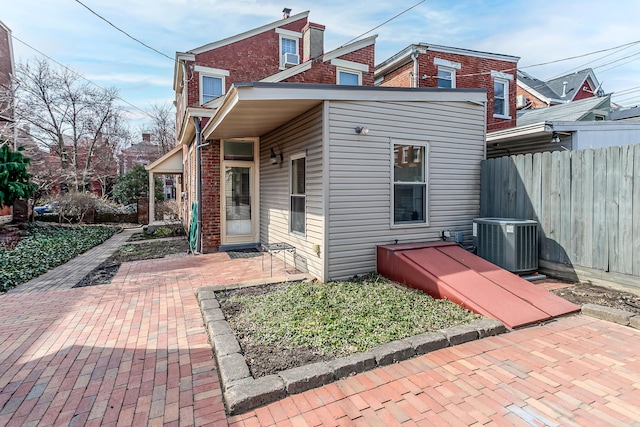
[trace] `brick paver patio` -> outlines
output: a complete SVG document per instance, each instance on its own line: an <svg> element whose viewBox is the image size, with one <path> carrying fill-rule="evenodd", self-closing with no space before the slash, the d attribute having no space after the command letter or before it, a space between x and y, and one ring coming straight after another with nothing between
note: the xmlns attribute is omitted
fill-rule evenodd
<svg viewBox="0 0 640 427"><path fill-rule="evenodd" d="M123 264L111 285L72 289L69 278L78 265L67 266L67 275L59 273L57 284L38 285L36 280L0 297L0 425L118 425L312 426L323 425L514 425L603 426L640 425L640 331L584 316L575 316L438 351L299 394L238 416L226 418L216 369L194 293L199 286L230 283L265 277L259 258L231 259L225 254L195 255ZM282 263L274 261L274 275L283 275Z"/></svg>

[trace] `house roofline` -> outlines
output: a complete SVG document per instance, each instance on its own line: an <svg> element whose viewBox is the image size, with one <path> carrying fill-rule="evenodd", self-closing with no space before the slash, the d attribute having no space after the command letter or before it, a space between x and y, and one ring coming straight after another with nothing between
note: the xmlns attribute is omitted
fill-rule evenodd
<svg viewBox="0 0 640 427"><path fill-rule="evenodd" d="M487 59L491 59L517 63L520 59L520 57L509 55L486 52L462 48L431 44L421 42L417 44L412 44L402 50L376 66L374 72L376 76L383 75L407 63L411 60L411 56L414 51L418 49L425 49L429 51L445 53L450 53Z"/></svg>
<svg viewBox="0 0 640 427"><path fill-rule="evenodd" d="M347 54L371 45L374 44L378 36L377 34L361 40L359 40L349 44L341 46L331 51L324 54L322 58L324 62L328 61L332 59L338 58Z"/></svg>
<svg viewBox="0 0 640 427"><path fill-rule="evenodd" d="M183 65L185 61L195 61L195 56L196 55L182 52L176 52L176 56L174 66L174 77L173 88L176 93L180 87L178 84L179 81L181 81L183 74L183 69L182 65Z"/></svg>
<svg viewBox="0 0 640 427"><path fill-rule="evenodd" d="M378 35L374 35L347 45L342 46L334 50L327 53L322 57L322 61L325 62L331 60L374 44ZM314 59L312 59L295 66L284 70L260 80L260 82L276 83L311 69Z"/></svg>
<svg viewBox="0 0 640 427"><path fill-rule="evenodd" d="M259 34L302 19L307 18L310 12L306 11L287 18L276 21L244 32L236 35L189 50L188 53L198 54L230 44Z"/></svg>
<svg viewBox="0 0 640 427"><path fill-rule="evenodd" d="M178 145L187 144L191 138L190 137L192 133L195 134L195 130L192 119L194 117L198 117L202 118L204 117L211 118L215 114L215 110L210 108L188 107L185 112L180 130L177 136L177 141Z"/></svg>
<svg viewBox="0 0 640 427"><path fill-rule="evenodd" d="M161 163L163 162L167 159L173 156L178 152L182 152L182 146L183 145L179 144L163 155L151 163L147 165L144 166L147 171L149 171L155 168Z"/></svg>
<svg viewBox="0 0 640 427"><path fill-rule="evenodd" d="M291 103L303 101L306 106L327 101L378 101L387 102L402 101L415 102L428 101L435 102L439 101L466 102L477 104L482 104L487 101L486 89L453 89L431 88L409 88L362 86L330 85L324 84L250 82L246 83L235 83L227 93L218 109L202 130L202 136L210 137L239 103L265 102L282 103Z"/></svg>

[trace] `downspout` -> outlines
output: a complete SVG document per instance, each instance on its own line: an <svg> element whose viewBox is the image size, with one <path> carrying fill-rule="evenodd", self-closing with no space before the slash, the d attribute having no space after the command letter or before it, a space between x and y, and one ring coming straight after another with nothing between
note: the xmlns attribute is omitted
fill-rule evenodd
<svg viewBox="0 0 640 427"><path fill-rule="evenodd" d="M201 175L201 134L200 121L198 117L193 117L195 128L196 158L196 195L197 207L196 240L195 249L196 253L202 253L202 244L201 240L202 228L202 199L201 182L202 184Z"/></svg>
<svg viewBox="0 0 640 427"><path fill-rule="evenodd" d="M411 55L411 58L413 62L412 83L412 87L417 88L418 86L418 72L419 74L418 65L418 51L414 50Z"/></svg>

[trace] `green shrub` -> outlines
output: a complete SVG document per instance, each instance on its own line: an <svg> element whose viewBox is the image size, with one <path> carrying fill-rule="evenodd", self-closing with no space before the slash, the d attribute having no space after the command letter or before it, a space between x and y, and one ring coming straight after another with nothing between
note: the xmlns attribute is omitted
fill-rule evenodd
<svg viewBox="0 0 640 427"><path fill-rule="evenodd" d="M117 231L119 227L91 226L62 226L37 225L28 227L25 237L12 250L0 245L0 292L4 292L44 273L51 269L68 261L79 254L105 241Z"/></svg>

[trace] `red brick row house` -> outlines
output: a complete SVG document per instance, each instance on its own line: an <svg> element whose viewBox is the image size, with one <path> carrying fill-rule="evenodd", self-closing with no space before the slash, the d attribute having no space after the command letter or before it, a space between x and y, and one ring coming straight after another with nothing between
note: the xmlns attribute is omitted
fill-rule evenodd
<svg viewBox="0 0 640 427"><path fill-rule="evenodd" d="M7 26L0 21L0 141L13 141L14 116L13 112L12 97L11 98L13 84L14 68L11 31ZM0 224L9 222L13 219L11 207L0 205Z"/></svg>
<svg viewBox="0 0 640 427"><path fill-rule="evenodd" d="M375 71L375 84L381 86L419 88L480 88L486 90L488 99L486 123L488 131L508 128L516 126L516 73L519 57L513 56L424 43L411 45L376 66Z"/></svg>
<svg viewBox="0 0 640 427"><path fill-rule="evenodd" d="M374 271L376 244L440 240L442 230L460 231L470 240L472 220L479 215L479 176L485 147L486 90L474 88L457 89L382 87L374 86L374 36L325 52L323 45L324 26L309 23L307 11L184 53L177 53L174 84L176 94L178 146L148 166L152 186L154 173L182 174L183 223L198 236L192 248L199 253L278 243L295 252L296 267L323 281Z"/></svg>

